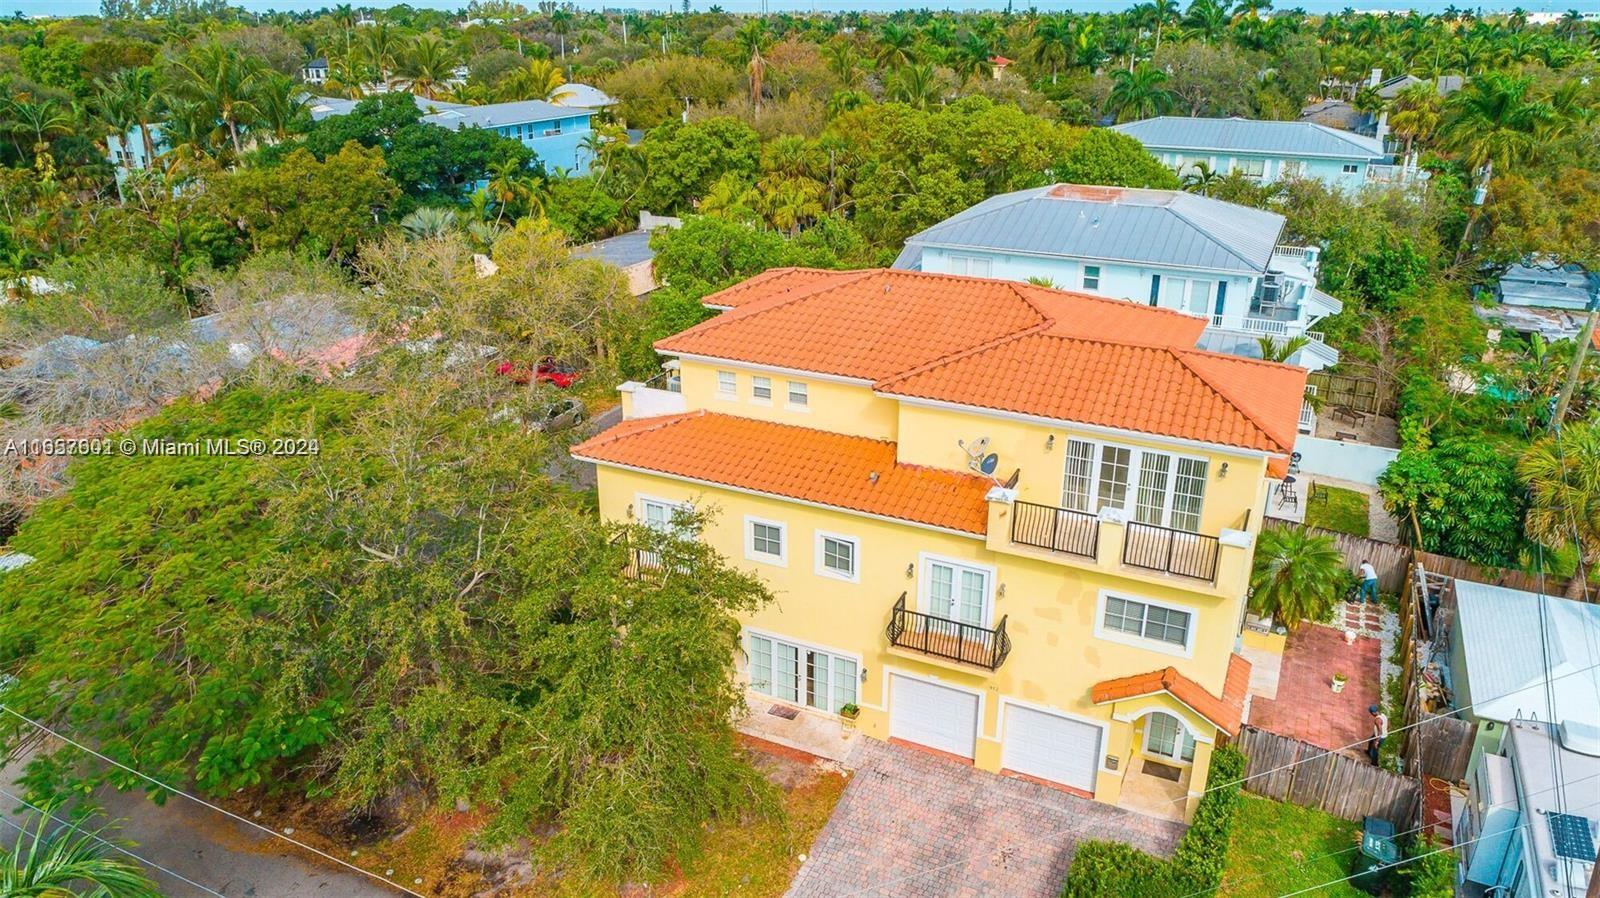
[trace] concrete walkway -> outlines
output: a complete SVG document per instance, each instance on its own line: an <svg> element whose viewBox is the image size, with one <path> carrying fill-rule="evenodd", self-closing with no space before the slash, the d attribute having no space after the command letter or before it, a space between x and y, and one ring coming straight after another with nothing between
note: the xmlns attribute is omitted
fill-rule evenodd
<svg viewBox="0 0 1600 898"><path fill-rule="evenodd" d="M918 750L864 738L855 741L847 766L854 769L852 779L787 894L792 898L838 898L852 896L1053 898L1059 894L1077 843L1092 839L1120 840L1152 853L1169 857L1185 827L1014 778L1000 776Z"/></svg>

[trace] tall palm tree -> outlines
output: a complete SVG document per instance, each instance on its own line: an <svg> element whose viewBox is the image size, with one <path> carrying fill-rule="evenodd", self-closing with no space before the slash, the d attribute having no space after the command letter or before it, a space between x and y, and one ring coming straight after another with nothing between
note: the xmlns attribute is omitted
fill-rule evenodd
<svg viewBox="0 0 1600 898"><path fill-rule="evenodd" d="M890 21L883 25L878 35L877 42L878 46L875 58L878 67L892 72L911 64L915 58L914 45L916 36L911 30Z"/></svg>
<svg viewBox="0 0 1600 898"><path fill-rule="evenodd" d="M47 143L48 138L71 133L72 120L65 109L53 100L46 98L35 101L29 100L14 100L9 103L10 121L5 124L6 128L19 137L32 138L26 149L18 142L18 150L26 155L28 149L38 154Z"/></svg>
<svg viewBox="0 0 1600 898"><path fill-rule="evenodd" d="M893 101L903 103L918 109L925 109L938 101L938 87L935 72L930 64L910 64L900 69L890 81L888 96Z"/></svg>
<svg viewBox="0 0 1600 898"><path fill-rule="evenodd" d="M1439 126L1442 108L1442 99L1437 91L1435 81L1427 80L1406 87L1395 97L1388 121L1394 133L1405 140L1406 152L1409 156L1415 142L1420 141L1427 142L1433 137Z"/></svg>
<svg viewBox="0 0 1600 898"><path fill-rule="evenodd" d="M1118 69L1111 74L1113 85L1107 101L1108 110L1114 114L1119 122L1153 117L1165 114L1178 102L1176 96L1164 86L1169 77L1166 72L1146 62L1140 62L1131 71Z"/></svg>
<svg viewBox="0 0 1600 898"><path fill-rule="evenodd" d="M376 73L377 80L386 85L390 82L390 76L398 67L398 60L403 52L403 45L399 35L391 29L387 22L380 20L367 27L360 30L355 50L358 57Z"/></svg>
<svg viewBox="0 0 1600 898"><path fill-rule="evenodd" d="M259 114L253 100L261 74L261 66L231 46L212 42L197 46L174 65L175 78L171 89L175 96L196 104L204 114L209 114L227 134L236 154L242 151L241 131Z"/></svg>
<svg viewBox="0 0 1600 898"><path fill-rule="evenodd" d="M487 189L497 208L495 224L499 224L508 212L515 210L525 210L531 214L542 210L536 183L516 159L508 157L490 165Z"/></svg>
<svg viewBox="0 0 1600 898"><path fill-rule="evenodd" d="M1207 43L1214 43L1224 35L1230 20L1228 0L1193 0L1186 12L1183 23L1190 33Z"/></svg>
<svg viewBox="0 0 1600 898"><path fill-rule="evenodd" d="M1149 7L1150 14L1154 30L1154 49L1159 50L1165 26L1177 21L1178 17L1176 0L1151 0Z"/></svg>
<svg viewBox="0 0 1600 898"><path fill-rule="evenodd" d="M1525 161L1537 152L1541 132L1556 119L1551 104L1532 96L1532 78L1491 72L1470 80L1443 104L1443 117L1439 126L1440 141L1445 148L1459 154L1472 168L1490 171Z"/></svg>
<svg viewBox="0 0 1600 898"><path fill-rule="evenodd" d="M161 95L157 88L155 69L145 66L116 72L103 80L97 80L97 95L102 103L113 103L131 122L127 129L139 128L145 160L154 160L155 148L151 128L160 113Z"/></svg>
<svg viewBox="0 0 1600 898"><path fill-rule="evenodd" d="M550 13L550 27L552 32L558 36L560 58L565 61L565 36L571 32L574 24L574 17L572 11L558 8Z"/></svg>
<svg viewBox="0 0 1600 898"><path fill-rule="evenodd" d="M991 64L989 60L993 55L993 48L989 41L976 33L969 33L959 43L950 58L951 66L964 82L973 78L989 72Z"/></svg>
<svg viewBox="0 0 1600 898"><path fill-rule="evenodd" d="M764 20L753 18L745 22L735 35L735 39L747 61L746 66L749 79L749 85L752 108L759 112L766 64L763 52L771 43L771 36Z"/></svg>
<svg viewBox="0 0 1600 898"><path fill-rule="evenodd" d="M861 71L861 57L854 44L847 40L836 38L822 47L821 52L827 62L828 69L845 88L854 88L859 82Z"/></svg>
<svg viewBox="0 0 1600 898"><path fill-rule="evenodd" d="M57 823L48 808L23 827L14 844L8 849L0 850L0 895L22 898L60 898L80 894L97 898L160 898L159 889L134 864L109 856L109 846L100 830L89 831L66 823Z"/></svg>
<svg viewBox="0 0 1600 898"><path fill-rule="evenodd" d="M1070 48L1072 33L1069 21L1065 16L1054 15L1041 18L1035 27L1033 40L1029 47L1029 59L1036 65L1049 65L1052 85L1057 83L1059 69L1067 63L1070 57Z"/></svg>
<svg viewBox="0 0 1600 898"><path fill-rule="evenodd" d="M1342 557L1331 537L1311 533L1301 528L1264 528L1259 535L1250 581L1249 605L1256 614L1269 615L1292 630L1305 620L1318 621L1326 619L1340 598L1346 571Z"/></svg>
<svg viewBox="0 0 1600 898"><path fill-rule="evenodd" d="M1530 446L1517 464L1517 474L1529 490L1529 504L1524 525L1527 535L1546 547L1555 548L1573 544L1579 553L1579 570L1588 573L1600 559L1600 428L1585 423L1568 426ZM1584 576L1575 576L1566 591L1569 598L1581 598L1585 583Z"/></svg>
<svg viewBox="0 0 1600 898"><path fill-rule="evenodd" d="M254 91L253 103L257 112L258 126L271 135L272 142L280 142L288 138L291 134L303 131L310 123L310 116L307 109L304 91L290 76L275 72L267 72L259 80Z"/></svg>
<svg viewBox="0 0 1600 898"><path fill-rule="evenodd" d="M495 94L503 103L532 99L552 101L571 90L566 84L566 80L559 67L547 59L532 59L523 67L509 73L496 85Z"/></svg>
<svg viewBox="0 0 1600 898"><path fill-rule="evenodd" d="M453 48L437 34L429 33L416 36L398 61L398 72L405 77L411 93L430 99L437 99L452 75L459 59Z"/></svg>

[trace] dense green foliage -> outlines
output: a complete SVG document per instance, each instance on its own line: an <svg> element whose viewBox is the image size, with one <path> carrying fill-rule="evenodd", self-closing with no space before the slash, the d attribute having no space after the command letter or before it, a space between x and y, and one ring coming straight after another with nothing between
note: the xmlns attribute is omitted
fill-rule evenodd
<svg viewBox="0 0 1600 898"><path fill-rule="evenodd" d="M1240 798L1246 758L1237 749L1226 745L1212 753L1206 792L1197 807L1193 821L1179 843L1173 860L1159 860L1120 842L1088 841L1077 846L1063 891L1062 898L1177 898L1217 889L1226 867L1230 838Z"/></svg>
<svg viewBox="0 0 1600 898"><path fill-rule="evenodd" d="M1516 564L1522 544L1521 523L1525 504L1515 471L1515 459L1491 445L1472 438L1451 437L1435 445L1424 443L1406 446L1379 480L1380 493L1388 509L1410 529L1421 548L1431 552L1501 566Z"/></svg>
<svg viewBox="0 0 1600 898"><path fill-rule="evenodd" d="M1258 538L1249 587L1249 601L1252 612L1271 616L1277 622L1294 629L1303 621L1321 622L1328 619L1335 604L1344 599L1347 582L1344 560L1331 537L1299 528L1276 527L1263 529Z"/></svg>

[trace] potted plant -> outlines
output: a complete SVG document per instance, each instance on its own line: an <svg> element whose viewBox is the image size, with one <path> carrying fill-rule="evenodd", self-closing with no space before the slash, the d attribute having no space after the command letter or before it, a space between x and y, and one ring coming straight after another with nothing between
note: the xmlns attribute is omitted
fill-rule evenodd
<svg viewBox="0 0 1600 898"><path fill-rule="evenodd" d="M1331 688L1334 693L1341 693L1344 689L1348 681L1348 676L1343 673L1335 673L1332 678Z"/></svg>
<svg viewBox="0 0 1600 898"><path fill-rule="evenodd" d="M856 720L859 714L859 707L854 703L847 703L841 707L839 713L842 719L844 728L848 730L855 728Z"/></svg>

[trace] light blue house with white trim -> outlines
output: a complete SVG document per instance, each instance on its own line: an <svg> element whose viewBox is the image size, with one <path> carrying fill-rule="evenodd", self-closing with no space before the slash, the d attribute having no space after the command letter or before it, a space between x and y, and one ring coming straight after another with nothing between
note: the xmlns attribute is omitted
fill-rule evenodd
<svg viewBox="0 0 1600 898"><path fill-rule="evenodd" d="M1057 184L994 196L910 238L893 267L939 273L1049 282L1058 288L1145 303L1209 319L1199 347L1242 356L1260 357L1259 337L1281 340L1302 335L1311 341L1290 360L1313 371L1335 364L1340 356L1312 329L1318 320L1341 311L1340 301L1315 288L1320 248L1279 245L1286 219L1280 215L1180 191Z"/></svg>
<svg viewBox="0 0 1600 898"><path fill-rule="evenodd" d="M1423 179L1412 158L1400 165L1392 164L1392 157L1385 153L1382 140L1305 121L1264 121L1239 118L1197 118L1165 116L1114 125L1113 129L1139 140L1160 162L1183 175L1202 161L1220 175L1237 171L1264 184L1294 178L1317 179L1331 187L1354 192L1369 184L1410 182Z"/></svg>

